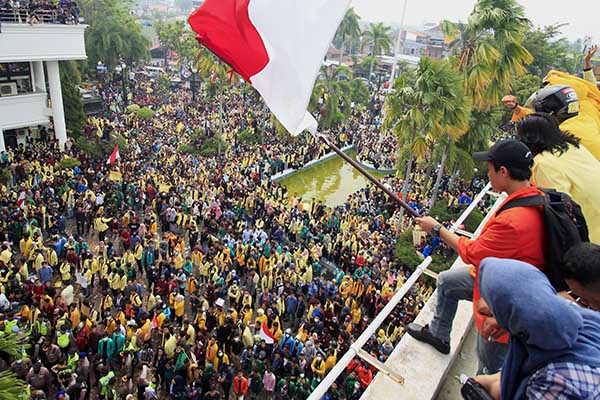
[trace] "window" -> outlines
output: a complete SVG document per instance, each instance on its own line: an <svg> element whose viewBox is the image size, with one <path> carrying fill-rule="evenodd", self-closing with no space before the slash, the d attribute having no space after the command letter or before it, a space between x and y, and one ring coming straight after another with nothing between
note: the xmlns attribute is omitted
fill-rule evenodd
<svg viewBox="0 0 600 400"><path fill-rule="evenodd" d="M0 84L7 84L12 83L16 84L18 94L30 93L33 92L30 63L26 62L21 63L0 63Z"/></svg>

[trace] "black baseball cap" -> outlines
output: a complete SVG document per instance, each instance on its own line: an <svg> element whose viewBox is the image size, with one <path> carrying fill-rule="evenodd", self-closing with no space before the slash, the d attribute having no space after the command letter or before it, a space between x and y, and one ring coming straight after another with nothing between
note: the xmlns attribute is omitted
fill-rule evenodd
<svg viewBox="0 0 600 400"><path fill-rule="evenodd" d="M477 152L473 154L473 159L476 161L493 161L501 166L510 167L514 167L522 169L529 169L533 164L533 155L529 148L523 143L517 140L503 140L498 142L485 152Z"/></svg>

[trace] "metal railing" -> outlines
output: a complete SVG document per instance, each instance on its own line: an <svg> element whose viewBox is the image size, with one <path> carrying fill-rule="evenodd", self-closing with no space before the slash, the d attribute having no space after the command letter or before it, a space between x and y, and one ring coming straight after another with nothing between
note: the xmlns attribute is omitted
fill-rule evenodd
<svg viewBox="0 0 600 400"><path fill-rule="evenodd" d="M432 261L432 257L427 257L416 269L403 285L366 329L350 347L349 349L326 376L309 397L308 400L318 400L325 395L331 386L344 371L353 358L358 356L376 368L381 372L402 383L403 379L362 349L362 348L399 303L409 291L420 277L424 271L428 268Z"/></svg>
<svg viewBox="0 0 600 400"><path fill-rule="evenodd" d="M374 335L385 320L423 274L437 279L438 274L428 270L428 268L432 261L431 255L420 264L400 289L391 299L382 310L325 377L310 395L308 400L319 400L325 395L331 386L345 370L351 361L357 356L376 368L379 372L384 374L400 384L404 384L404 378L373 357L367 352L362 349L372 335ZM489 218L490 212L480 225L475 233L466 232L458 228L478 206L487 194L498 198L491 211L492 213L496 209L503 199L501 195L492 191L491 183L488 183L480 192L452 226L449 230L458 234L470 237L475 237L481 230Z"/></svg>
<svg viewBox="0 0 600 400"><path fill-rule="evenodd" d="M77 24L79 21L77 16L71 11L59 8L50 10L35 10L31 11L26 8L17 8L13 9L9 8L0 8L0 21L2 22L23 24L27 23L36 24L42 23L57 24Z"/></svg>

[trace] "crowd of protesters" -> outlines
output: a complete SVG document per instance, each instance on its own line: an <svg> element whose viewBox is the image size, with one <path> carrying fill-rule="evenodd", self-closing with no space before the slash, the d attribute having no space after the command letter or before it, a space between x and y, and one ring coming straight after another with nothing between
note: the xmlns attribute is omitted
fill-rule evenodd
<svg viewBox="0 0 600 400"><path fill-rule="evenodd" d="M154 398L203 399L307 397L409 276L410 269L394 260L394 251L399 215L383 194L369 186L350 196L344 205L332 208L315 200L306 202L269 178L280 171L298 167L329 152L309 135L292 140L279 137L267 123L268 114L256 96L232 89L218 100L192 101L190 92L176 89L160 96L152 82L139 82L130 96L131 103L154 109L154 118L142 119L120 105L119 89L108 86L100 90L108 111L102 117L90 119L83 134L89 141L125 138L127 144L114 164L87 155L70 139L62 152L52 140L34 140L1 154L1 163L12 174L1 192L0 308L2 332L14 332L29 344L10 368L30 385L32 398L86 399ZM385 360L430 295L432 287L419 282L364 348L381 362ZM357 360L328 392L329 399L357 399L372 380L376 370ZM199 145L221 133L225 143L222 154L199 158L180 150L187 145ZM376 124L377 115L366 118L357 113L342 130L328 133L341 145L352 143L353 124ZM410 192L412 207L426 208L422 174L416 171L417 182ZM260 141L246 143L238 138L242 131L260 132ZM402 181L389 177L385 182L399 192ZM78 160L76 167L65 167L69 158ZM454 199L463 198L456 183Z"/></svg>

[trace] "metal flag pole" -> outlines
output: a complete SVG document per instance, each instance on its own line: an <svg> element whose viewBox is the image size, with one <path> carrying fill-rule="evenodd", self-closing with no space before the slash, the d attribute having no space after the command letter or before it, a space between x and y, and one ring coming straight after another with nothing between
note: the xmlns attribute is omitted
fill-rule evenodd
<svg viewBox="0 0 600 400"><path fill-rule="evenodd" d="M384 192L400 206L406 210L412 217L416 218L421 216L418 212L413 209L395 193L389 189L381 182L362 167L361 165L346 154L334 144L323 134L318 133L314 135L336 153L355 168L359 172L368 179L375 185Z"/></svg>

